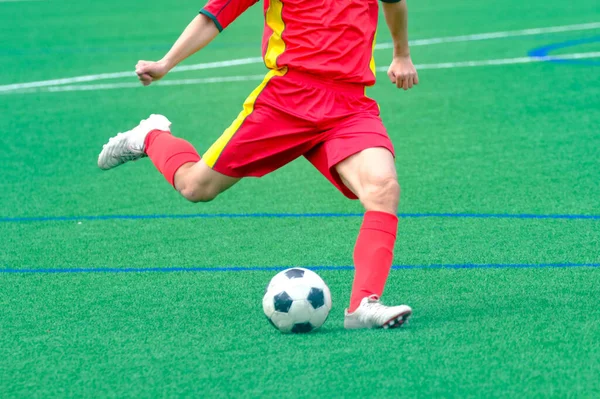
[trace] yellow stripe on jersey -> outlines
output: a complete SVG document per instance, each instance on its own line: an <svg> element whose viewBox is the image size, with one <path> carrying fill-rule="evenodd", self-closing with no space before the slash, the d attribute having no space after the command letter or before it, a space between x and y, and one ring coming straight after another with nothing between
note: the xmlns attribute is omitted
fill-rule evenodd
<svg viewBox="0 0 600 399"><path fill-rule="evenodd" d="M277 58L285 52L286 45L282 38L283 32L285 29L285 24L282 18L283 4L281 0L270 0L269 6L265 16L266 24L270 27L273 32L268 41L268 44L264 59L267 68L272 69L277 69Z"/></svg>
<svg viewBox="0 0 600 399"><path fill-rule="evenodd" d="M240 128L245 120L254 110L255 103L259 95L263 91L270 80L275 76L283 76L288 71L284 69L285 70L271 70L265 77L262 83L248 96L243 105L243 109L234 121L205 153L202 158L207 165L212 168L216 163L219 157L227 145L235 134Z"/></svg>
<svg viewBox="0 0 600 399"><path fill-rule="evenodd" d="M370 68L375 78L376 78L376 68L375 59L374 54L375 56L376 39L377 35L377 31L376 31L373 39L372 48L372 55L370 63Z"/></svg>

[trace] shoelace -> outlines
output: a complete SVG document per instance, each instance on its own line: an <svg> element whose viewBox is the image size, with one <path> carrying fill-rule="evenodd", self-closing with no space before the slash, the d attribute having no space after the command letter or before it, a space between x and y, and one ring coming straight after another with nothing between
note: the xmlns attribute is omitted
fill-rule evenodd
<svg viewBox="0 0 600 399"><path fill-rule="evenodd" d="M129 154L123 155L119 157L113 157L125 161L132 161L136 160L140 158L139 155L138 155L131 153Z"/></svg>
<svg viewBox="0 0 600 399"><path fill-rule="evenodd" d="M384 317L385 316L386 308L378 299L375 299L369 298L367 303L363 306L370 308L371 312L368 312L370 316L378 318Z"/></svg>
<svg viewBox="0 0 600 399"><path fill-rule="evenodd" d="M107 144L110 144L123 139L126 133L122 133L124 132L120 133L119 133L115 136L110 138ZM136 151L142 151L141 149L133 148L132 147L130 143L128 143L128 149ZM106 143L105 145L102 147L106 147Z"/></svg>

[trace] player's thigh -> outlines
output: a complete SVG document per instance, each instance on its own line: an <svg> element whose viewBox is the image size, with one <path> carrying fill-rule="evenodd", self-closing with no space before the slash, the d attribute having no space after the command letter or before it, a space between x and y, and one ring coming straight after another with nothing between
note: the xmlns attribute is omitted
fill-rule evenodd
<svg viewBox="0 0 600 399"><path fill-rule="evenodd" d="M383 147L370 147L362 150L356 154L352 155L335 165L335 169L340 176L345 185L361 200L366 199L367 197L381 193L394 196L399 189L394 157L390 149Z"/></svg>
<svg viewBox="0 0 600 399"><path fill-rule="evenodd" d="M330 168L329 172L333 178L329 181L340 182L344 185L341 190L347 197L351 198L344 188L348 189L365 204L366 197L394 197L399 188L397 181L394 159L394 148L380 117L376 103L370 101L362 112L351 115L333 125L328 133L327 139L319 150L321 157L327 159Z"/></svg>
<svg viewBox="0 0 600 399"><path fill-rule="evenodd" d="M247 177L261 177L283 166L297 158L310 149L313 144L315 127L309 122L263 102L258 102L253 107L251 112L246 115L242 114L206 152L202 157L208 167L224 175L236 178Z"/></svg>

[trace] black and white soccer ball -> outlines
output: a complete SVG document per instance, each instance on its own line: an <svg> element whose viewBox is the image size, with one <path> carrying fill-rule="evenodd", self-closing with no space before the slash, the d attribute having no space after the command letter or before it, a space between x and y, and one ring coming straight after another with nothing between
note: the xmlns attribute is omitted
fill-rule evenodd
<svg viewBox="0 0 600 399"><path fill-rule="evenodd" d="M300 268L292 268L283 271L274 276L267 287L263 300L263 309L267 318L274 327L285 333L307 333L323 325L329 314L332 304L330 290L321 277L311 270Z"/></svg>

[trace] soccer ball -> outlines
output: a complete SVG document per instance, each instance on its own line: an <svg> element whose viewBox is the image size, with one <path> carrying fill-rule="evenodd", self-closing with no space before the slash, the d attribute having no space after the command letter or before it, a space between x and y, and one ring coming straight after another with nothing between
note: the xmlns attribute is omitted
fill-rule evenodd
<svg viewBox="0 0 600 399"><path fill-rule="evenodd" d="M263 299L263 310L270 323L276 328L285 333L307 333L323 325L327 318L332 305L330 290L323 280L315 272L302 268L292 268L283 271L274 276L267 287Z"/></svg>

